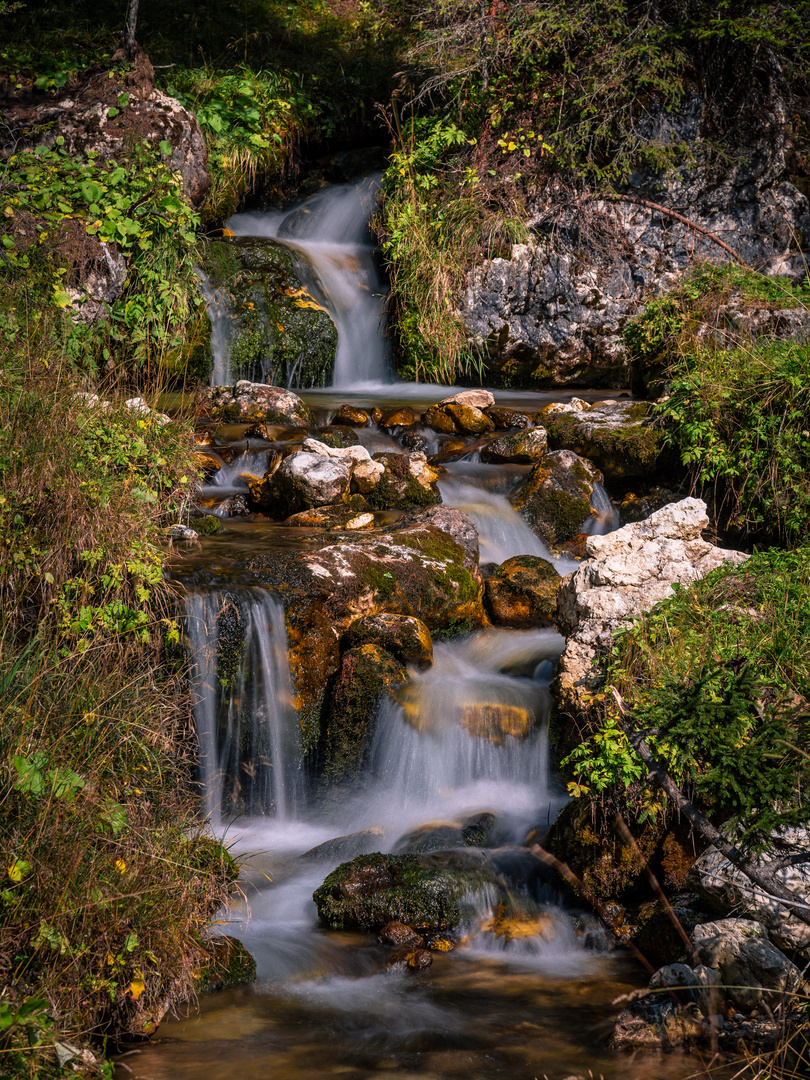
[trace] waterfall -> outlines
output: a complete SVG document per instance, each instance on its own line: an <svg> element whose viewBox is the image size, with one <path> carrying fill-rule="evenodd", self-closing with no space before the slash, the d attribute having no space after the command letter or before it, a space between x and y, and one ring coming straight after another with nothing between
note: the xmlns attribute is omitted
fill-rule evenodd
<svg viewBox="0 0 810 1080"><path fill-rule="evenodd" d="M217 288L201 268L197 267L195 271L200 281L200 289L206 301L206 309L211 325L210 345L213 361L211 385L227 385L231 384L230 358L233 318L227 299L226 290Z"/></svg>
<svg viewBox="0 0 810 1080"><path fill-rule="evenodd" d="M282 820L294 814L301 802L297 715L293 708L283 608L276 598L261 588L229 588L209 591L191 590L186 597L186 627L192 655L191 678L196 726L200 745L200 764L206 811L215 825L238 814L271 815Z"/></svg>
<svg viewBox="0 0 810 1080"><path fill-rule="evenodd" d="M594 483L590 501L592 513L584 524L581 531L586 534L595 535L603 535L614 531L620 527L621 522L619 512L612 502L608 494L602 485L598 483Z"/></svg>
<svg viewBox="0 0 810 1080"><path fill-rule="evenodd" d="M334 387L358 389L363 385L379 385L393 379L384 332L384 288L374 260L374 250L368 226L380 184L380 176L373 176L353 184L335 185L317 193L290 212L248 212L237 214L228 221L228 228L237 236L268 237L287 244L298 256L296 269L304 285L332 316L339 333L333 380Z"/></svg>

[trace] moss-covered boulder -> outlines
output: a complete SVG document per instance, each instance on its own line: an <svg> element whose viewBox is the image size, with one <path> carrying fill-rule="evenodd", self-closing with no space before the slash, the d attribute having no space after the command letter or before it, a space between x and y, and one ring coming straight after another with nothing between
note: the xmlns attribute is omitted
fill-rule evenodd
<svg viewBox="0 0 810 1080"><path fill-rule="evenodd" d="M344 652L324 726L321 753L323 764L321 775L329 783L341 782L354 774L362 763L372 723L378 704L383 696L392 693L406 682L408 677L404 666L387 651L376 644L365 644Z"/></svg>
<svg viewBox="0 0 810 1080"><path fill-rule="evenodd" d="M230 364L233 377L304 388L328 385L332 379L337 342L337 330L330 316L311 294L303 282L312 275L303 263L304 257L286 246L268 238L235 237L211 241L204 262L209 277L232 313Z"/></svg>
<svg viewBox="0 0 810 1080"><path fill-rule="evenodd" d="M512 498L513 505L540 537L549 545L559 544L571 539L579 533L590 512L590 501L594 484L603 480L602 474L587 461L570 451L563 450L548 453L534 466L528 477Z"/></svg>
<svg viewBox="0 0 810 1080"><path fill-rule="evenodd" d="M646 402L620 401L607 401L576 411L546 411L543 416L551 449L567 449L587 458L610 479L623 479L648 476L656 470L662 449L663 431L651 426L649 422L650 404Z"/></svg>
<svg viewBox="0 0 810 1080"><path fill-rule="evenodd" d="M439 473L429 466L423 453L415 452L410 454L380 453L374 455L372 459L384 465L385 471L375 488L367 496L370 507L377 510L426 508L441 503L441 496L436 485Z"/></svg>
<svg viewBox="0 0 810 1080"><path fill-rule="evenodd" d="M540 557L524 555L506 560L485 583L485 605L492 621L497 625L515 627L552 626L560 577L554 566Z"/></svg>
<svg viewBox="0 0 810 1080"><path fill-rule="evenodd" d="M352 649L369 643L379 646L397 658L401 663L412 664L421 669L431 667L433 660L433 648L430 630L422 620L411 616L388 613L363 616L351 623L341 640L341 647Z"/></svg>
<svg viewBox="0 0 810 1080"><path fill-rule="evenodd" d="M483 887L490 879L483 869L472 860L451 860L436 856L411 854L389 855L376 853L362 856L340 866L328 876L312 896L322 923L336 929L356 929L378 931L391 922L400 922L421 932L454 929L461 920L464 895L472 889Z"/></svg>
<svg viewBox="0 0 810 1080"><path fill-rule="evenodd" d="M318 441L331 448L344 448L360 444L359 439L355 431L350 426L335 425L329 428L317 431L313 435Z"/></svg>
<svg viewBox="0 0 810 1080"><path fill-rule="evenodd" d="M208 961L196 976L198 980L197 988L200 993L213 992L255 982L257 972L255 959L239 939L226 935L217 935L206 940L209 956Z"/></svg>
<svg viewBox="0 0 810 1080"><path fill-rule="evenodd" d="M480 452L481 460L487 463L509 463L524 464L537 462L548 452L548 440L546 430L541 426L514 433L503 435L487 444Z"/></svg>
<svg viewBox="0 0 810 1080"><path fill-rule="evenodd" d="M198 408L201 414L217 420L235 423L253 421L267 422L288 427L292 424L306 426L312 424L313 418L309 408L300 397L288 390L276 386L241 380L232 386L218 386L203 388L198 393Z"/></svg>

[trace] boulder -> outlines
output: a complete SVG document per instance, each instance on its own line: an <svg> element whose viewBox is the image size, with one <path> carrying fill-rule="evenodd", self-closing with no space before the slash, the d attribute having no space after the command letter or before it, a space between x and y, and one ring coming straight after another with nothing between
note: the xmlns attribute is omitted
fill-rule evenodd
<svg viewBox="0 0 810 1080"><path fill-rule="evenodd" d="M380 827L372 827L360 831L331 839L320 844L304 853L301 858L306 860L317 861L321 860L330 862L350 860L358 855L368 853L381 846L385 838L385 830Z"/></svg>
<svg viewBox="0 0 810 1080"><path fill-rule="evenodd" d="M351 530L371 528L375 525L374 515L366 511L365 501L362 496L352 495L346 504L330 505L309 509L292 515L284 521L285 526L295 527L353 531Z"/></svg>
<svg viewBox="0 0 810 1080"><path fill-rule="evenodd" d="M369 425L371 421L369 414L366 410L354 407L348 404L343 404L337 411L332 423L343 426L364 427Z"/></svg>
<svg viewBox="0 0 810 1080"><path fill-rule="evenodd" d="M373 461L385 467L383 473L373 490L367 493L370 506L377 510L424 508L441 502L441 496L435 484L439 474L429 466L423 453L414 452L408 455L395 453L379 453L374 455Z"/></svg>
<svg viewBox="0 0 810 1080"><path fill-rule="evenodd" d="M559 589L556 620L558 627L568 640L559 664L555 685L559 707L572 715L582 709L601 685L602 675L595 663L599 655L610 649L614 629L628 625L671 593L674 583L685 584L699 579L726 563L739 564L748 557L743 553L721 549L702 539L701 533L708 525L705 503L700 499L688 498L655 512L647 519L602 536L589 536L586 541L588 560L564 579Z"/></svg>
<svg viewBox="0 0 810 1080"><path fill-rule="evenodd" d="M268 385L241 380L233 386L216 386L203 389L199 393L201 408L213 419L235 422L256 420L285 425L295 424L304 426L312 424L312 416L308 407L301 398L288 390Z"/></svg>
<svg viewBox="0 0 810 1080"><path fill-rule="evenodd" d="M0 153L3 157L42 145L52 148L61 137L60 147L71 157L85 158L89 153L101 160L124 159L134 141L146 141L155 152L166 142L172 147L166 163L182 177L184 197L196 206L201 204L209 188L206 144L196 118L176 100L153 87L154 71L145 53L139 49L129 67L91 73L80 79L78 86L55 93L31 91L9 94L0 104L5 119ZM121 98L128 103L122 107Z"/></svg>
<svg viewBox="0 0 810 1080"><path fill-rule="evenodd" d="M422 418L422 423L435 431L444 434L456 434L460 432L460 429L451 415L438 406L432 406L425 413Z"/></svg>
<svg viewBox="0 0 810 1080"><path fill-rule="evenodd" d="M438 405L459 404L472 407L481 410L494 406L495 402L494 396L489 391L482 389L470 389L458 393L441 401Z"/></svg>
<svg viewBox="0 0 810 1080"><path fill-rule="evenodd" d="M337 343L337 329L330 315L306 289L309 267L293 249L270 238L231 237L210 241L205 256L207 288L214 291L216 305L228 314L225 320L229 377L288 387L324 386L332 381ZM308 419L295 422L310 423Z"/></svg>
<svg viewBox="0 0 810 1080"><path fill-rule="evenodd" d="M451 417L458 431L464 434L473 435L479 435L494 430L494 424L487 414L475 406L458 401L451 401L447 404L443 404L439 407L445 414Z"/></svg>
<svg viewBox="0 0 810 1080"><path fill-rule="evenodd" d="M804 989L801 972L788 958L769 941L764 927L751 920L732 918L696 926L692 932L692 941L699 958L705 966L718 971L725 994L741 1010L748 1012L763 1004L773 1008L780 1003L784 994L793 994Z"/></svg>
<svg viewBox="0 0 810 1080"><path fill-rule="evenodd" d="M429 667L433 664L433 648L430 630L422 620L411 616L387 613L363 616L351 623L341 640L341 646L351 649L370 643L386 650L403 664L412 664L421 669Z"/></svg>
<svg viewBox="0 0 810 1080"><path fill-rule="evenodd" d="M380 937L383 942L393 946L414 948L421 947L424 943L423 938L410 927L400 922L390 922L380 930Z"/></svg>
<svg viewBox="0 0 810 1080"><path fill-rule="evenodd" d="M485 605L492 621L497 625L520 627L552 625L556 606L556 596L560 581L559 574L553 565L539 556L516 556L500 564L493 576L485 580Z"/></svg>
<svg viewBox="0 0 810 1080"><path fill-rule="evenodd" d="M422 825L404 834L397 842L394 849L398 853L415 853L441 850L460 847L479 847L487 843L496 821L495 815L488 811L477 813L451 823L431 823Z"/></svg>
<svg viewBox="0 0 810 1080"><path fill-rule="evenodd" d="M590 502L594 484L602 482L602 474L587 461L568 450L560 450L546 455L534 465L528 477L512 497L512 503L540 538L550 545L561 544L577 535L591 512Z"/></svg>
<svg viewBox="0 0 810 1080"><path fill-rule="evenodd" d="M649 422L650 405L646 402L621 401L601 402L578 411L549 411L544 417L549 444L554 449L567 449L587 458L611 480L648 476L655 471L663 444L663 431L651 426Z"/></svg>
<svg viewBox="0 0 810 1080"><path fill-rule="evenodd" d="M336 425L330 428L321 430L317 432L317 439L323 444L332 449L354 447L359 444L359 439L356 433L351 427Z"/></svg>
<svg viewBox="0 0 810 1080"><path fill-rule="evenodd" d="M413 411L410 407L405 406L391 409L384 411L377 425L387 430L392 430L399 427L408 427L413 426L416 422L416 417Z"/></svg>
<svg viewBox="0 0 810 1080"><path fill-rule="evenodd" d="M527 707L495 701L497 702L468 702L463 704L459 712L459 722L473 737L485 739L497 745L502 744L506 738L526 738L534 728L535 719L533 714Z"/></svg>
<svg viewBox="0 0 810 1080"><path fill-rule="evenodd" d="M703 899L712 910L725 914L731 912L761 924L775 944L783 949L799 951L804 957L810 958L810 927L796 918L788 907L755 886L714 847L710 847L698 858L689 871L687 882ZM751 861L762 864L777 858L810 852L810 832L806 829L789 829L775 837L777 846L773 852ZM776 879L805 903L810 903L810 861L783 868L775 872Z"/></svg>
<svg viewBox="0 0 810 1080"><path fill-rule="evenodd" d="M288 509L294 511L300 507L322 506L345 501L348 497L352 474L350 465L342 460L303 450L289 455L277 470L274 479L276 488Z"/></svg>
<svg viewBox="0 0 810 1080"><path fill-rule="evenodd" d="M408 677L404 666L384 649L374 644L365 644L349 650L343 654L321 742L322 776L329 783L342 782L357 772L362 761L372 723L380 700L407 682Z"/></svg>
<svg viewBox="0 0 810 1080"><path fill-rule="evenodd" d="M546 431L542 426L501 436L488 444L481 450L481 460L487 463L511 463L520 464L535 463L545 456L548 450L548 440Z"/></svg>
<svg viewBox="0 0 810 1080"><path fill-rule="evenodd" d="M494 406L483 409L492 421L496 430L504 430L512 428L517 428L524 429L533 426L533 421L531 417L523 413L506 408Z"/></svg>
<svg viewBox="0 0 810 1080"><path fill-rule="evenodd" d="M602 199L597 189L564 205L548 187L540 183L530 206L531 243L513 245L509 257L488 259L468 272L465 286L451 300L472 339L485 346L489 385L536 387L561 386L628 386L632 375L622 333L624 325L650 297L670 289L699 259L719 263L730 257L707 233L723 238L748 265L767 267L768 274L798 274L803 270L798 237L810 235L810 201L787 177L795 145L784 95L784 76L775 60L758 67L757 78L731 83L718 73L718 50L708 49L700 62L696 89L672 112L651 101L633 134L653 144L688 147L692 163L667 170L641 165L631 173L619 198ZM727 168L717 173L717 117L722 97L734 93L736 115L753 117L752 124L739 124L724 131ZM707 232L696 231L666 211L683 214Z"/></svg>
<svg viewBox="0 0 810 1080"><path fill-rule="evenodd" d="M632 492L627 492L621 502L619 508L621 520L625 523L631 523L641 521L668 504L679 501L680 495L674 490L660 486L654 486L639 496Z"/></svg>
<svg viewBox="0 0 810 1080"><path fill-rule="evenodd" d="M633 1002L621 1012L615 1023L609 1042L612 1049L671 1049L691 1044L704 1034L702 1018L696 1005L681 1007L667 994L647 995Z"/></svg>
<svg viewBox="0 0 810 1080"><path fill-rule="evenodd" d="M478 861L425 854L384 855L379 853L361 856L340 866L329 875L313 895L321 922L335 929L356 929L378 931L391 922L400 922L420 932L454 929L461 922L464 896L470 889L485 886L490 880Z"/></svg>
<svg viewBox="0 0 810 1080"><path fill-rule="evenodd" d="M477 535L474 524L461 511L437 508L405 526L367 535L361 532L351 538L313 548L256 551L251 558L251 571L256 581L277 592L285 607L295 704L301 720L304 751L313 751L319 737L327 685L339 666L338 639L356 618L385 612L417 617L432 630L468 623L479 627L485 619L481 600L483 589L477 558Z"/></svg>

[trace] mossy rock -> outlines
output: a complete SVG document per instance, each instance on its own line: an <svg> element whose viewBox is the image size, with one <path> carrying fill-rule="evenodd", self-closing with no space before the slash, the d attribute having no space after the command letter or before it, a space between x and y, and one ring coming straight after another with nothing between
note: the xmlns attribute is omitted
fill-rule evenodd
<svg viewBox="0 0 810 1080"><path fill-rule="evenodd" d="M338 449L345 448L359 444L360 440L355 431L347 426L340 426L336 425L326 429L322 429L313 433L313 437L328 447Z"/></svg>
<svg viewBox="0 0 810 1080"><path fill-rule="evenodd" d="M211 514L207 514L193 520L193 528L200 536L211 535L215 535L224 531L225 526L220 518Z"/></svg>
<svg viewBox="0 0 810 1080"><path fill-rule="evenodd" d="M645 402L620 401L608 403L577 412L551 412L543 415L551 449L567 449L587 458L610 479L624 479L649 476L656 471L663 446L663 431L652 427L646 422L651 406Z"/></svg>
<svg viewBox="0 0 810 1080"><path fill-rule="evenodd" d="M497 625L515 627L552 626L560 577L554 566L546 560L535 556L516 556L504 562L485 583L485 605L492 621Z"/></svg>
<svg viewBox="0 0 810 1080"><path fill-rule="evenodd" d="M513 505L538 535L549 545L559 544L571 539L579 533L590 512L590 500L594 483L602 481L602 474L588 462L569 451L557 451L548 454L535 465L524 483L513 496Z"/></svg>
<svg viewBox="0 0 810 1080"><path fill-rule="evenodd" d="M340 669L326 717L321 750L322 767L321 774L324 780L331 783L343 781L355 773L361 765L373 719L379 702L385 694L389 694L407 682L408 677L403 665L384 649L375 644L365 644L347 651L342 657Z"/></svg>
<svg viewBox="0 0 810 1080"><path fill-rule="evenodd" d="M430 630L422 620L409 616L386 613L381 613L374 615L366 615L354 620L341 639L341 648L352 649L365 644L373 644L385 649L402 663L411 664L423 669L431 666L433 661L433 650Z"/></svg>
<svg viewBox="0 0 810 1080"><path fill-rule="evenodd" d="M385 471L374 490L367 494L369 506L376 510L424 508L442 503L441 496L437 488L432 484L426 488L410 471L410 459L406 454L392 453L374 453L373 459L385 465Z"/></svg>
<svg viewBox="0 0 810 1080"><path fill-rule="evenodd" d="M462 899L470 889L483 886L491 880L484 870L472 862L454 861L433 856L408 854L390 855L376 853L361 856L340 866L329 875L313 895L321 922L335 929L356 929L378 931L389 923L398 922L422 931L450 930L458 926L462 915Z"/></svg>
<svg viewBox="0 0 810 1080"><path fill-rule="evenodd" d="M284 245L271 239L242 237L210 241L205 258L205 267L214 285L228 294L234 318L230 349L231 370L234 378L300 388L324 386L332 381L337 343L337 329L328 313L307 290L304 281L307 275L300 256Z"/></svg>

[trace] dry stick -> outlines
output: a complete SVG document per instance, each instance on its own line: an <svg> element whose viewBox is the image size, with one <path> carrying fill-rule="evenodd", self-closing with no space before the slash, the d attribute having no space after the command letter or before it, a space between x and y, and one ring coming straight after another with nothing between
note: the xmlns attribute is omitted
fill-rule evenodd
<svg viewBox="0 0 810 1080"><path fill-rule="evenodd" d="M649 771L650 776L685 817L722 855L765 893L780 900L791 908L795 917L810 926L810 907L796 894L781 884L772 874L748 862L734 846L726 842L722 834L695 808L656 760L646 743L643 734L634 730L626 720L626 708L619 692L612 685L610 688L619 708L621 726L631 744Z"/></svg>
<svg viewBox="0 0 810 1080"><path fill-rule="evenodd" d="M621 193L609 194L595 194L583 195L580 199L598 201L604 199L614 201L623 201L656 211L677 220L704 235L726 251L742 266L748 266L737 251L709 230L690 219L667 207L636 196Z"/></svg>

